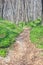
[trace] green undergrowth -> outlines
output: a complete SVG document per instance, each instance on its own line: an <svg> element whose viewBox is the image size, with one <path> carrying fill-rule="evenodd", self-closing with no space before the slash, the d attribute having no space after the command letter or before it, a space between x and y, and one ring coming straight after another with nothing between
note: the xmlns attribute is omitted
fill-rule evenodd
<svg viewBox="0 0 43 65"><path fill-rule="evenodd" d="M41 18L39 18L33 21L29 21L27 24L28 27L35 27L41 25Z"/></svg>
<svg viewBox="0 0 43 65"><path fill-rule="evenodd" d="M5 57L7 55L7 51L5 50L8 50L4 48L2 49L1 47L0 52L0 56Z"/></svg>
<svg viewBox="0 0 43 65"><path fill-rule="evenodd" d="M29 23L29 24L27 25L31 27L30 34L30 38L31 42L35 44L36 46L37 47L41 49L43 49L43 26L41 24L41 19L39 17L38 19Z"/></svg>
<svg viewBox="0 0 43 65"><path fill-rule="evenodd" d="M37 47L41 49L43 49L43 26L41 24L41 18L38 18L38 19L34 21L29 21L31 22L27 23L27 26L31 28L30 33L30 38L31 42L35 44L36 46Z"/></svg>
<svg viewBox="0 0 43 65"><path fill-rule="evenodd" d="M42 41L43 37L43 26L41 26L41 19L38 18L37 20L28 22L28 23L20 21L17 26L16 24L11 22L7 20L5 20L1 18L0 19L0 56L5 57L7 54L8 50L7 50L11 45L12 44L16 41L17 36L22 32L25 27L31 27L30 36L31 41L35 44L38 46L36 47L43 48L43 39Z"/></svg>
<svg viewBox="0 0 43 65"><path fill-rule="evenodd" d="M19 25L16 25L16 24L3 19L0 19L0 56L1 56L5 57L7 52L7 50L4 50L7 48L16 41L17 36L23 31L23 27L25 26L22 26L19 22ZM23 23L23 25L24 25L24 24Z"/></svg>
<svg viewBox="0 0 43 65"><path fill-rule="evenodd" d="M43 26L39 26L32 28L32 30L30 32L30 38L31 40L36 46L37 47L41 49L43 49Z"/></svg>

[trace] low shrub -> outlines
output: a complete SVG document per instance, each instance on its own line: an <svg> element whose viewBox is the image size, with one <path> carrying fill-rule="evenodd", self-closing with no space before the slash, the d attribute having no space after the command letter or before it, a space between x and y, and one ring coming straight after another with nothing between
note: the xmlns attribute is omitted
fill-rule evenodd
<svg viewBox="0 0 43 65"><path fill-rule="evenodd" d="M26 25L27 24L23 21L20 21L18 24L18 25L20 28L24 28Z"/></svg>
<svg viewBox="0 0 43 65"><path fill-rule="evenodd" d="M33 43L39 48L43 48L43 26L39 26L32 28L32 29L30 33L30 38Z"/></svg>
<svg viewBox="0 0 43 65"><path fill-rule="evenodd" d="M0 49L0 55L1 57L5 57L7 54L7 50L5 49Z"/></svg>
<svg viewBox="0 0 43 65"><path fill-rule="evenodd" d="M27 23L27 26L34 27L41 25L41 18L36 19L38 20L31 21Z"/></svg>

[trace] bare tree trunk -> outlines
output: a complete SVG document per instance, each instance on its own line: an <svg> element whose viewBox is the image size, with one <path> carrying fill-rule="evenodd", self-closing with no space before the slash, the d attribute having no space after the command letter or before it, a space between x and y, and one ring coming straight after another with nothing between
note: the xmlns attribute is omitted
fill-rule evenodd
<svg viewBox="0 0 43 65"><path fill-rule="evenodd" d="M43 27L43 0L41 0L42 5L41 3L42 9L41 15L42 13L41 18L41 23Z"/></svg>
<svg viewBox="0 0 43 65"><path fill-rule="evenodd" d="M38 17L41 17L41 14L42 14L42 3L41 0L4 0L3 4L0 3L0 5L3 5L2 10L0 10L0 16L2 15L4 19L8 19L8 20L13 21L15 22L18 23L19 21L25 21L25 22L28 22L29 20L34 20L37 19ZM0 2L3 0L0 0ZM0 7L1 8L1 6ZM1 12L1 11L3 11Z"/></svg>

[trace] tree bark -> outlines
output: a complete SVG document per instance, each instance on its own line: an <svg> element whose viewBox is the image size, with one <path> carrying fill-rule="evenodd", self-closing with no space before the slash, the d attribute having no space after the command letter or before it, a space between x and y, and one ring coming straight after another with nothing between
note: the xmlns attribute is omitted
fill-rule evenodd
<svg viewBox="0 0 43 65"><path fill-rule="evenodd" d="M42 4L41 0L4 0L3 4L1 2L3 0L0 0L0 12L0 16L3 16L4 19L7 19L14 22L18 23L19 21L23 21L28 22L30 20L34 20L38 18L39 17L41 17L42 11ZM5 7L2 7L2 5L3 5Z"/></svg>

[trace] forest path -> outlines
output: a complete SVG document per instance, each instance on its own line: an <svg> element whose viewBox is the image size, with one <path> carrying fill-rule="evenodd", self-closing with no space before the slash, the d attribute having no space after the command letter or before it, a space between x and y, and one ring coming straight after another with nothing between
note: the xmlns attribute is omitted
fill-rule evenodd
<svg viewBox="0 0 43 65"><path fill-rule="evenodd" d="M30 39L29 35L30 37L30 32L29 28L25 28L27 29L23 29L25 30L20 34L15 43L9 51L8 56L4 58L1 58L0 56L0 65L43 65L43 56L41 56L41 52L43 52L43 50L37 49L34 44L31 43Z"/></svg>

